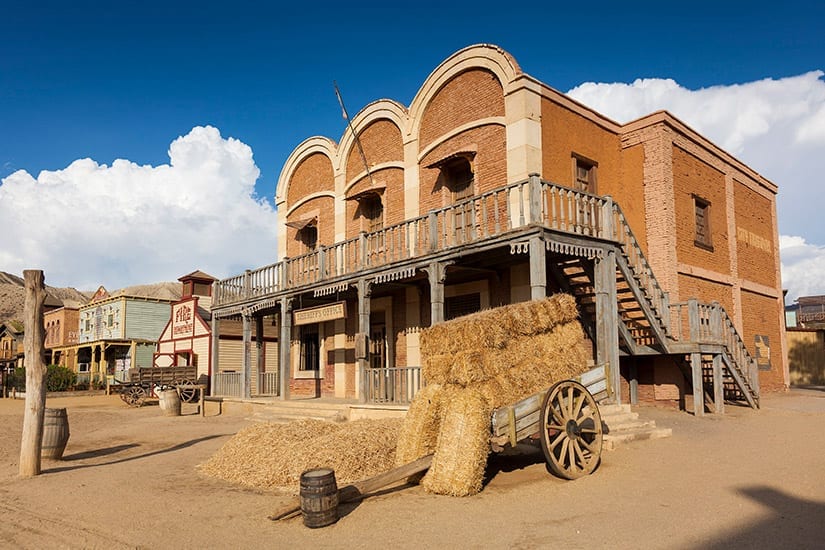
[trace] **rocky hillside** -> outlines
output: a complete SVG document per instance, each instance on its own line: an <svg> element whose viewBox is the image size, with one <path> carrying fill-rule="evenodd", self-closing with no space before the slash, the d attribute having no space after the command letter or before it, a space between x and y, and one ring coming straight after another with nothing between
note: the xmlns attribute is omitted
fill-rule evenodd
<svg viewBox="0 0 825 550"><path fill-rule="evenodd" d="M0 323L13 319L23 320L25 295L24 280L20 277L0 271ZM174 300L179 299L181 295L181 284L177 282L163 282L154 284L138 285L114 291L109 291L111 296L125 295ZM47 295L46 306L59 307L63 305L77 307L88 302L94 291L80 291L72 287L65 288L53 287L46 285Z"/></svg>

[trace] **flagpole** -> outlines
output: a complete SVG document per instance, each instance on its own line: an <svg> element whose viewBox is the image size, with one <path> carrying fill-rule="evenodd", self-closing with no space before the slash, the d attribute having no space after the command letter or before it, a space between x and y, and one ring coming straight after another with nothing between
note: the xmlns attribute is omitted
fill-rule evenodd
<svg viewBox="0 0 825 550"><path fill-rule="evenodd" d="M358 135L355 131L353 127L347 111L344 104L341 94L336 82L333 81L335 93L342 110L342 116L347 122L349 128L352 133L370 182L370 186L374 186L372 175L362 146Z"/></svg>

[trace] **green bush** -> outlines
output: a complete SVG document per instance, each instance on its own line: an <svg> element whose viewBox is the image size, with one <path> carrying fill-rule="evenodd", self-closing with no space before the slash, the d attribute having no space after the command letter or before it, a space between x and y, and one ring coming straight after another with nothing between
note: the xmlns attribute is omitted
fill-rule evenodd
<svg viewBox="0 0 825 550"><path fill-rule="evenodd" d="M72 388L76 382L76 375L72 370L60 365L47 365L47 377L46 381L47 391L53 392L66 391Z"/></svg>
<svg viewBox="0 0 825 550"><path fill-rule="evenodd" d="M48 365L46 377L46 390L50 392L68 391L76 384L76 375L72 370L60 365ZM14 373L11 378L11 384L20 391L25 391L26 387L26 372L25 368L16 368Z"/></svg>

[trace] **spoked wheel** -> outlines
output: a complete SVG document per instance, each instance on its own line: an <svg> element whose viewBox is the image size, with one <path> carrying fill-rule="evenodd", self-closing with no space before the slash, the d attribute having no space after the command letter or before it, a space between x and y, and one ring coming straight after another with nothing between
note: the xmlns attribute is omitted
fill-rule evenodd
<svg viewBox="0 0 825 550"><path fill-rule="evenodd" d="M182 402L190 403L194 401L197 394L197 388L191 387L180 387L181 385L186 386L192 385L192 382L186 379L176 382L179 395Z"/></svg>
<svg viewBox="0 0 825 550"><path fill-rule="evenodd" d="M143 405L145 401L147 396L145 391L142 387L138 386L130 387L122 394L126 403L133 407L139 407Z"/></svg>
<svg viewBox="0 0 825 550"><path fill-rule="evenodd" d="M572 380L567 380L555 384L548 392L543 400L541 412L541 445L548 465L552 472L560 477L571 480L587 475L593 472L599 462L602 448L602 425L599 411L594 399L584 386Z"/></svg>

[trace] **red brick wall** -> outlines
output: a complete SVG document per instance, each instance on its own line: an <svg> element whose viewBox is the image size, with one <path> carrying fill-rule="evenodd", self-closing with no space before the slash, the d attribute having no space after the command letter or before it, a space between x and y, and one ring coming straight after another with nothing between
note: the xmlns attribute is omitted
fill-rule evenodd
<svg viewBox="0 0 825 550"><path fill-rule="evenodd" d="M709 303L715 301L719 302L732 317L734 311L733 294L733 289L730 285L714 282L704 279L683 274L679 274L679 279L680 297L679 301L684 302L691 298L698 298L700 302ZM686 311L682 313L686 317Z"/></svg>
<svg viewBox="0 0 825 550"><path fill-rule="evenodd" d="M647 254L647 234L645 222L644 179L644 164L645 158L644 145L640 144L623 150L621 158L621 184L617 186L612 185L611 182L605 182L604 188L609 189L609 193L613 198L615 202L619 204L631 228L643 251Z"/></svg>
<svg viewBox="0 0 825 550"><path fill-rule="evenodd" d="M388 120L377 120L360 132L359 137L367 162L371 166L392 161L402 162L403 158L403 144L399 128L392 122ZM363 159L354 141L347 157L346 172L346 179L347 183L365 170Z"/></svg>
<svg viewBox="0 0 825 550"><path fill-rule="evenodd" d="M706 163L678 147L673 146L673 172L676 218L676 239L677 257L679 262L724 274L730 274L729 236L727 222L725 178L723 174ZM693 193L710 203L710 224L713 252L695 245L696 228L695 207ZM680 290L680 297L684 299L690 296Z"/></svg>
<svg viewBox="0 0 825 550"><path fill-rule="evenodd" d="M625 196L620 181L621 172L620 143L618 135L607 130L585 118L547 99L543 99L541 111L542 121L542 178L567 187L572 186L574 176L573 171L572 154L576 153L598 163L597 174L597 190L599 194L611 194L618 201Z"/></svg>
<svg viewBox="0 0 825 550"><path fill-rule="evenodd" d="M334 175L331 161L325 154L315 153L310 155L301 162L290 178L287 193L287 209L306 196L321 191L334 191Z"/></svg>
<svg viewBox="0 0 825 550"><path fill-rule="evenodd" d="M419 136L420 146L422 150L438 139L447 132L461 125L483 118L495 116L504 116L505 111L502 85L494 74L483 69L471 69L452 78L432 99L423 113Z"/></svg>
<svg viewBox="0 0 825 550"><path fill-rule="evenodd" d="M334 243L334 201L332 197L327 196L323 196L312 199L303 204L295 210L289 215L288 220L297 220L316 211L318 212L318 220L317 224L318 236L318 244L328 246ZM287 234L287 256L292 257L305 253L302 242L298 238L298 230L287 226L285 229Z"/></svg>
<svg viewBox="0 0 825 550"><path fill-rule="evenodd" d="M778 323L780 308L776 299L743 290L741 294L742 299L743 325L742 337L751 355L756 359L755 335L761 335L768 336L770 347L770 353L771 367L769 371L760 371L760 383L762 391L775 391L785 389L781 345L783 336L781 324Z"/></svg>
<svg viewBox="0 0 825 550"><path fill-rule="evenodd" d="M734 187L737 235L735 235L737 248L738 271L740 277L769 287L777 287L775 263L775 256L779 254L778 245L774 240L773 231L773 205L770 200L755 192L744 185L737 182Z"/></svg>

